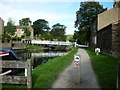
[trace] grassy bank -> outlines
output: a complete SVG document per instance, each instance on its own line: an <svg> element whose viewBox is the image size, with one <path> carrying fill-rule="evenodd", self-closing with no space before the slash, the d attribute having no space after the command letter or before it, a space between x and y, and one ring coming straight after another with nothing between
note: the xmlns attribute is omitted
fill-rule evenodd
<svg viewBox="0 0 120 90"><path fill-rule="evenodd" d="M33 88L51 88L53 83L61 71L65 69L65 67L66 67L72 63L74 55L75 54L77 53L77 48L74 48L74 50L70 51L67 55L60 57L54 59L49 61L45 64L40 65L35 68L32 72L32 78L33 84ZM27 86L23 85L25 86L21 85L21 86L16 85L4 85L3 88L24 88Z"/></svg>
<svg viewBox="0 0 120 90"><path fill-rule="evenodd" d="M52 85L54 81L60 72L66 67L73 61L74 54L77 53L77 49L76 48L72 51L68 53L70 54L64 55L66 56L59 57L47 62L48 63L39 66L35 68L35 71L34 69L32 73L33 77L33 88L51 88Z"/></svg>
<svg viewBox="0 0 120 90"><path fill-rule="evenodd" d="M44 49L44 47L40 46L31 45L27 44L26 45L25 43L26 49Z"/></svg>
<svg viewBox="0 0 120 90"><path fill-rule="evenodd" d="M100 54L97 56L96 54L92 49L88 48L86 50L88 53L91 59L91 63L94 70L96 74L101 88L116 88L117 73L117 62L118 60L117 59L107 55L101 54Z"/></svg>

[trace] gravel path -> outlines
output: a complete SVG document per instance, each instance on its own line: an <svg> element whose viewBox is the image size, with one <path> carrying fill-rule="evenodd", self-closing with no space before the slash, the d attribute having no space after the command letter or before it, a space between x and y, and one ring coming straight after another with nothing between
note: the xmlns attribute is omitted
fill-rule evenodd
<svg viewBox="0 0 120 90"><path fill-rule="evenodd" d="M85 50L80 48L79 50L78 48L78 52L77 55L80 55L81 59L81 63L79 68L74 67L73 63L70 65L61 73L60 74L54 83L52 87L53 88L99 88L98 82L97 81L96 76L93 70L92 71L92 67L91 64L90 59L86 51Z"/></svg>

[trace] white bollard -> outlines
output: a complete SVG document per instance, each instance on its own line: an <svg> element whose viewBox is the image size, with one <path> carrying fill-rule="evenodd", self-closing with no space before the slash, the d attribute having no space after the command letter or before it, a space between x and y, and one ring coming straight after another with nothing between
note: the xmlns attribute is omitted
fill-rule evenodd
<svg viewBox="0 0 120 90"><path fill-rule="evenodd" d="M25 67L25 76L27 76L27 69Z"/></svg>
<svg viewBox="0 0 120 90"><path fill-rule="evenodd" d="M74 57L74 68L75 74L74 78L75 76L74 80L75 84L79 84L80 82L80 56L76 55Z"/></svg>
<svg viewBox="0 0 120 90"><path fill-rule="evenodd" d="M99 55L100 51L100 48L95 48L96 55Z"/></svg>

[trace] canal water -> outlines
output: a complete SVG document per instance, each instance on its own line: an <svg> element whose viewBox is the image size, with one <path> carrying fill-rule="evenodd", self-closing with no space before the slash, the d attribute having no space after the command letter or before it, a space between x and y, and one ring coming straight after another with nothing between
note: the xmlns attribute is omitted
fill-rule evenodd
<svg viewBox="0 0 120 90"><path fill-rule="evenodd" d="M19 53L18 56L19 56L21 60L25 60L30 59L32 60L32 69L33 69L39 65L41 64L45 64L46 62L51 60L57 57L59 57L67 54L67 52L65 51L38 51L30 52L32 51L28 51L24 53Z"/></svg>

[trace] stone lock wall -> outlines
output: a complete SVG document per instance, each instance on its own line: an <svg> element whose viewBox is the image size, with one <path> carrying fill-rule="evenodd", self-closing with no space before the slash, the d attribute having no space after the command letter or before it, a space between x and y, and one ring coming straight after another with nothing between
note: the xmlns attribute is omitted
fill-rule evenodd
<svg viewBox="0 0 120 90"><path fill-rule="evenodd" d="M101 50L103 53L111 55L112 39L112 30L111 29L112 25L110 25L106 27L97 32L97 36L99 36L97 38L98 46Z"/></svg>
<svg viewBox="0 0 120 90"><path fill-rule="evenodd" d="M115 23L112 25L112 56L119 58L120 58L120 21Z"/></svg>
<svg viewBox="0 0 120 90"><path fill-rule="evenodd" d="M115 22L117 23L114 23L104 28L97 32L97 37L98 35L97 39L98 45L103 53L110 55L117 58L120 58L120 22Z"/></svg>

